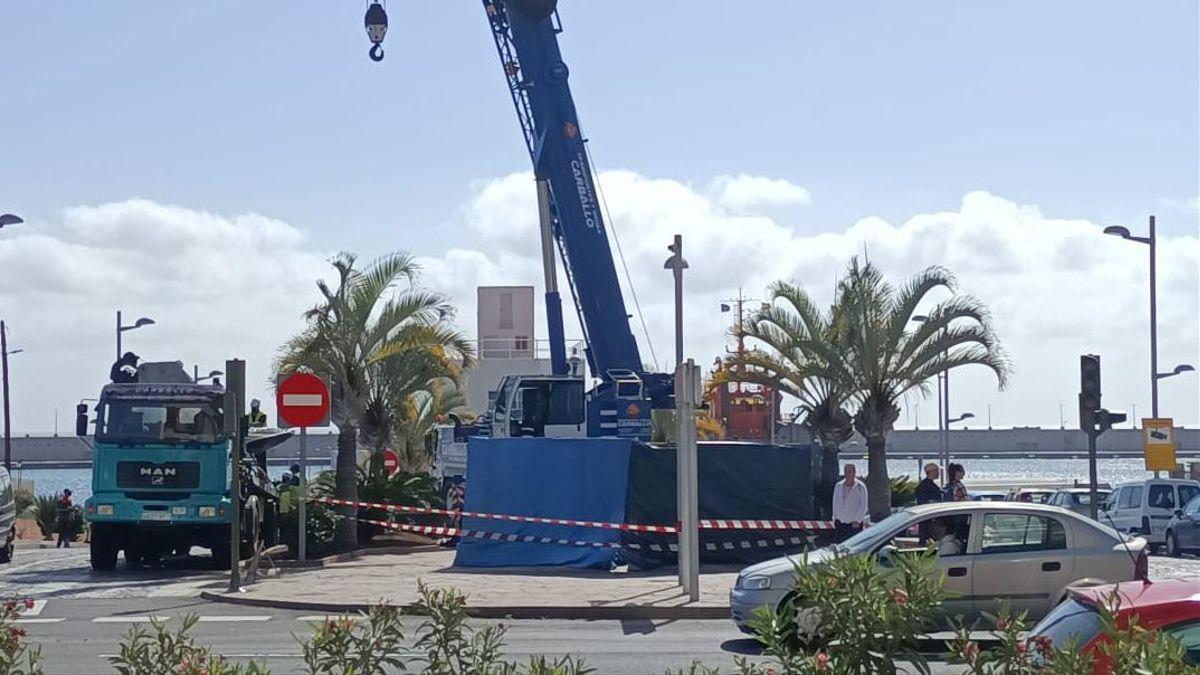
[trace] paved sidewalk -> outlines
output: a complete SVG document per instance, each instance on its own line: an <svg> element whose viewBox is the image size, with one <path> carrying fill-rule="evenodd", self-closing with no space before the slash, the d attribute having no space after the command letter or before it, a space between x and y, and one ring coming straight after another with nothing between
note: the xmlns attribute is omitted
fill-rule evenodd
<svg viewBox="0 0 1200 675"><path fill-rule="evenodd" d="M337 562L319 568L286 570L279 576L260 581L235 594L209 590L202 596L213 600L318 611L355 611L382 600L395 605L413 605L418 600L417 581L436 588L454 587L467 595L472 614L483 617L544 618L681 619L728 618L728 593L737 576L736 567L711 568L702 576L700 602L690 603L677 585L674 567L648 572L610 573L592 570L562 570L550 568L453 568L454 551L438 549L403 553L369 554L351 561Z"/></svg>

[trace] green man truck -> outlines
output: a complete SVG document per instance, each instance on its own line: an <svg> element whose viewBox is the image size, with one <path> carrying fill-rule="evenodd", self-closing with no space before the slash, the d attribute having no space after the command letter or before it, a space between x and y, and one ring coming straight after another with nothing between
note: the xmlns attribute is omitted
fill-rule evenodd
<svg viewBox="0 0 1200 675"><path fill-rule="evenodd" d="M233 555L230 530L233 517L241 517L241 555L275 542L278 532L278 492L266 473L266 449L287 439L289 433L275 431L248 437L240 472L241 514L233 514L230 490L233 442L225 430L224 415L225 390L221 385L194 383L178 362L141 364L136 382L104 385L96 409L93 455L92 495L85 503L85 517L91 526L91 567L103 571L114 569L119 553L123 553L127 568L154 564L170 555L187 555L193 546L210 549L216 569L229 569ZM90 422L86 405L81 403L76 422L77 434L86 436Z"/></svg>

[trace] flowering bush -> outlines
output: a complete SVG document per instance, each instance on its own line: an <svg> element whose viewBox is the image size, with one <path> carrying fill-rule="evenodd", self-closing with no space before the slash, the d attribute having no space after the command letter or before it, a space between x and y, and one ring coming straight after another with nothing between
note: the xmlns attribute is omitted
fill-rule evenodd
<svg viewBox="0 0 1200 675"><path fill-rule="evenodd" d="M0 609L0 675L40 675L44 672L41 667L41 648L29 648L26 642L26 631L15 623L24 611L32 609L33 601L28 599L22 600L5 600Z"/></svg>
<svg viewBox="0 0 1200 675"><path fill-rule="evenodd" d="M928 673L927 662L918 649L918 638L932 628L937 609L944 596L943 581L931 571L933 552L921 551L891 556L891 567L881 567L873 556L839 556L822 566L809 566L806 559L796 566L796 585L779 610L761 609L751 623L769 661L765 666L742 660L737 665L745 675L829 673L834 675L854 673L897 673L897 663L904 663L909 671Z"/></svg>
<svg viewBox="0 0 1200 675"><path fill-rule="evenodd" d="M196 645L189 632L200 619L196 614L183 617L178 631L168 628L168 622L152 619L151 631L147 632L139 626L132 627L123 640L116 656L110 657L109 661L120 675L268 675L266 668L255 662L244 664L231 664L222 657L212 655L210 649Z"/></svg>

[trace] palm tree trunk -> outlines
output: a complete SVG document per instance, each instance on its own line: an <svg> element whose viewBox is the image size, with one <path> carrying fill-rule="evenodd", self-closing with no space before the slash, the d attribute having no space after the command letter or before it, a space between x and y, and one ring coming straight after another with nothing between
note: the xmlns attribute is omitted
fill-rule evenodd
<svg viewBox="0 0 1200 675"><path fill-rule="evenodd" d="M335 498L343 500L358 501L357 459L357 427L348 424L340 427L339 431L336 467ZM337 511L340 517L338 521L333 546L338 550L351 550L357 548L357 507L349 506L338 506Z"/></svg>
<svg viewBox="0 0 1200 675"><path fill-rule="evenodd" d="M840 475L839 451L841 446L833 439L822 439L822 468L816 491L817 511L819 517L828 519L832 517L832 498L833 488Z"/></svg>
<svg viewBox="0 0 1200 675"><path fill-rule="evenodd" d="M890 485L886 463L886 436L882 435L871 434L866 438L868 453L868 470L867 485L869 496L868 501L872 522L878 522L890 515L891 503Z"/></svg>

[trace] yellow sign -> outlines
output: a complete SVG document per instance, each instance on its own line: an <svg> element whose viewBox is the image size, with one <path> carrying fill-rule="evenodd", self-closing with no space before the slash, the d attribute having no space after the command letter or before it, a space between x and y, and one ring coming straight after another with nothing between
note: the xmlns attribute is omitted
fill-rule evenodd
<svg viewBox="0 0 1200 675"><path fill-rule="evenodd" d="M1176 448L1173 429L1173 420L1169 418L1157 419L1143 418L1142 422L1145 459L1145 468L1149 471L1170 471L1176 469Z"/></svg>

